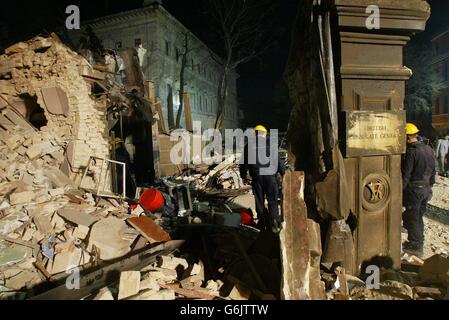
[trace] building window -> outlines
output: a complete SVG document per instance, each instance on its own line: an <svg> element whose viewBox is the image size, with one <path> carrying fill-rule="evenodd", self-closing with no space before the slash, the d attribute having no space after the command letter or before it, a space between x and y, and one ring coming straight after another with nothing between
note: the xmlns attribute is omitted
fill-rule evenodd
<svg viewBox="0 0 449 320"><path fill-rule="evenodd" d="M449 114L449 96L445 96L444 101L444 114Z"/></svg>
<svg viewBox="0 0 449 320"><path fill-rule="evenodd" d="M202 111L203 111L202 104L202 97L203 96L199 95L199 110Z"/></svg>
<svg viewBox="0 0 449 320"><path fill-rule="evenodd" d="M166 56L170 56L170 43L169 41L165 41L165 46Z"/></svg>
<svg viewBox="0 0 449 320"><path fill-rule="evenodd" d="M193 72L194 70L194 61L192 58L191 63L192 63L191 66Z"/></svg>
<svg viewBox="0 0 449 320"><path fill-rule="evenodd" d="M122 42L121 41L117 41L115 45L116 50L117 49L121 49L122 47Z"/></svg>
<svg viewBox="0 0 449 320"><path fill-rule="evenodd" d="M135 39L135 47L138 48L142 43L141 39L140 38L136 38L138 39Z"/></svg>

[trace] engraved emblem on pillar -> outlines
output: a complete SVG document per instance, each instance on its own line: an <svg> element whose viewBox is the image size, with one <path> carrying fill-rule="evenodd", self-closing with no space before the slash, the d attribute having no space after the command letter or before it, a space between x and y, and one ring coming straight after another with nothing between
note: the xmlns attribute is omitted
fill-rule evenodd
<svg viewBox="0 0 449 320"><path fill-rule="evenodd" d="M364 188L362 202L363 200L363 206L366 211L371 212L382 210L387 206L390 200L391 196L390 180L389 176L385 173L375 173L367 176L364 180L363 184Z"/></svg>

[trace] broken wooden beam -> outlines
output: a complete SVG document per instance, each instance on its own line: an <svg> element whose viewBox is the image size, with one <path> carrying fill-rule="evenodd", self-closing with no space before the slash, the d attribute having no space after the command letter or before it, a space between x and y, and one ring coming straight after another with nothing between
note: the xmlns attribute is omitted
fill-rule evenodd
<svg viewBox="0 0 449 320"><path fill-rule="evenodd" d="M147 248L131 255L121 258L117 261L106 265L102 265L94 270L85 270L85 272L81 272L80 281L78 290L71 290L66 287L66 277L59 280L56 287L41 293L38 293L29 300L78 300L93 294L98 290L108 285L117 281L121 271L140 270L146 266L156 261L157 256L171 253L182 245L185 241L177 240L164 243L151 248Z"/></svg>

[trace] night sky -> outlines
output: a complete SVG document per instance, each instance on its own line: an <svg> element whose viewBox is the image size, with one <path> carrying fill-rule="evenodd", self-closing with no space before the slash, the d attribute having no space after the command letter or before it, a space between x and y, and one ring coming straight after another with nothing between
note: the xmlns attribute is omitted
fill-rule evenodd
<svg viewBox="0 0 449 320"><path fill-rule="evenodd" d="M248 126L260 123L272 128L276 127L282 130L286 129L290 106L287 95L286 87L283 81L283 74L288 54L290 41L290 29L295 17L300 0L280 0L280 5L273 17L273 23L279 36L275 40L271 50L260 58L240 67L238 71L240 76L238 83L238 89L240 104L246 115L243 125ZM48 33L64 25L66 16L65 9L69 4L76 4L81 8L82 21L118 12L141 7L143 0L135 0L118 1L110 0L60 0L56 1L42 0L38 1L28 0L2 2L2 10L0 14L0 21L7 25L8 35L7 39L1 39L0 33L0 47L5 47L20 40L24 40L40 33ZM208 26L208 18L201 9L200 0L163 0L163 6L207 44L209 38L208 29L203 26ZM430 0L433 12L426 31L429 35L437 33L449 26L447 15L449 11L449 0Z"/></svg>

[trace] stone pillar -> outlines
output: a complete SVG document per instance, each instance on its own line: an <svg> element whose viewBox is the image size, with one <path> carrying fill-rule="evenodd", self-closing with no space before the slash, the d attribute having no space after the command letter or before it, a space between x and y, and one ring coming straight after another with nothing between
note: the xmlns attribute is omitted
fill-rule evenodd
<svg viewBox="0 0 449 320"><path fill-rule="evenodd" d="M336 40L341 48L340 63L340 74L336 63L337 85L342 123L340 133L349 189L351 209L357 218L358 224L354 236L355 245L354 270L365 272L359 268L363 262L375 256L391 256L395 267L400 267L401 221L402 195L401 172L401 155L405 150L405 113L404 108L405 82L412 75L412 71L403 65L403 49L413 33L424 30L426 22L430 14L430 7L425 0L334 0L338 22L338 36ZM365 24L370 13L365 13L370 5L378 6L380 10L380 30L369 30Z"/></svg>

